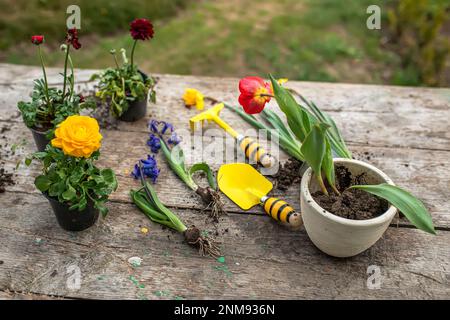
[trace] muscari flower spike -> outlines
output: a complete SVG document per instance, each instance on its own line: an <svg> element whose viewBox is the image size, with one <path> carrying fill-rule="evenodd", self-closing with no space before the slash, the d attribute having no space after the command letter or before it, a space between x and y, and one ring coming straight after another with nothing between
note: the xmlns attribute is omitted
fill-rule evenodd
<svg viewBox="0 0 450 320"><path fill-rule="evenodd" d="M157 162L155 158L153 156L149 155L148 154L147 159L141 159L140 162L142 170L142 174L143 173L145 177L147 177L151 179L154 184L159 176L160 170L157 166ZM132 175L135 179L139 179L141 176L141 171L139 167L139 162L134 166L134 170L132 171Z"/></svg>

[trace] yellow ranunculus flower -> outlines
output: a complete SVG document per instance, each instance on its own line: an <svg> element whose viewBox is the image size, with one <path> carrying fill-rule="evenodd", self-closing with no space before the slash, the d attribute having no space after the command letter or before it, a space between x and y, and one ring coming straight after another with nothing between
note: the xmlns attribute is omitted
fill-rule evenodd
<svg viewBox="0 0 450 320"><path fill-rule="evenodd" d="M82 157L89 158L93 153L99 149L101 145L102 136L100 133L100 129L97 120L88 116L73 115L65 119L58 127L55 131L55 137L51 142L52 146L62 149L64 154L80 158Z"/></svg>
<svg viewBox="0 0 450 320"><path fill-rule="evenodd" d="M199 110L203 110L204 108L204 97L202 93L195 89L189 88L185 90L183 97L186 106L190 107L194 106Z"/></svg>

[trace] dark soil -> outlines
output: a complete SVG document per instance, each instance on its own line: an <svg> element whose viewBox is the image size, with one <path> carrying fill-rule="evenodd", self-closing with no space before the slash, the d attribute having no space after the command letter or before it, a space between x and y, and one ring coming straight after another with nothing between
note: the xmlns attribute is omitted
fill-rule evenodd
<svg viewBox="0 0 450 320"><path fill-rule="evenodd" d="M6 136L4 135L0 137L4 143L0 144L0 193L4 193L6 191L6 187L15 184L12 173L8 173L4 168L5 164L5 159L13 155L11 148L6 140ZM0 128L0 133L3 134L12 129L8 124Z"/></svg>
<svg viewBox="0 0 450 320"><path fill-rule="evenodd" d="M5 187L14 184L13 175L12 173L7 173L4 168L0 168L0 193L4 193L6 191Z"/></svg>
<svg viewBox="0 0 450 320"><path fill-rule="evenodd" d="M332 188L326 188L329 192L329 196L325 195L320 191L313 193L312 196L317 203L325 210L341 217L354 220L362 220L374 218L384 213L388 208L388 204L385 200L362 190L352 189L347 189L353 185L365 184L365 179L364 175L354 177L344 166L338 166L335 168L336 176L336 184L337 188L341 194L339 196L330 189Z"/></svg>
<svg viewBox="0 0 450 320"><path fill-rule="evenodd" d="M273 177L275 179L274 183L276 188L282 191L286 191L291 185L295 184L299 184L301 180L300 169L303 163L294 158L290 158L283 164L285 165L280 164L279 172Z"/></svg>

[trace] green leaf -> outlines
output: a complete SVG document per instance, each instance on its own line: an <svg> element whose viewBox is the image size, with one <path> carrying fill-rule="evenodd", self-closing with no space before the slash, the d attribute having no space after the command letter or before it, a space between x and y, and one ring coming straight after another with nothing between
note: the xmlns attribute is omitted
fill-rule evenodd
<svg viewBox="0 0 450 320"><path fill-rule="evenodd" d="M115 191L116 190L118 186L118 182L117 181L116 176L113 170L108 168L109 169L104 169L101 171L101 175L102 175L105 182L109 185L111 189Z"/></svg>
<svg viewBox="0 0 450 320"><path fill-rule="evenodd" d="M213 173L210 167L205 163L195 163L189 170L189 175L192 177L193 174L198 171L202 171L206 174L209 186L214 189L218 189L217 188L216 180Z"/></svg>
<svg viewBox="0 0 450 320"><path fill-rule="evenodd" d="M307 124L305 118L304 111L301 109L292 95L288 90L278 84L278 81L271 75L269 75L270 79L271 80L275 98L280 108L285 114L290 128L296 137L297 137L302 143L308 134L307 127L304 127L304 124Z"/></svg>
<svg viewBox="0 0 450 320"><path fill-rule="evenodd" d="M69 184L68 183L67 188L62 194L63 199L69 201L75 198L76 196L76 190Z"/></svg>
<svg viewBox="0 0 450 320"><path fill-rule="evenodd" d="M49 189L52 184L52 182L47 176L39 175L35 180L35 185L41 192L45 192Z"/></svg>
<svg viewBox="0 0 450 320"><path fill-rule="evenodd" d="M306 137L301 147L301 151L305 159L305 160L312 169L317 176L321 175L322 164L326 151L326 142L324 133L323 124L317 124L312 127L310 133Z"/></svg>
<svg viewBox="0 0 450 320"><path fill-rule="evenodd" d="M419 229L432 234L436 234L430 214L421 201L416 198L408 192L396 186L395 186L384 183L377 185L355 185L350 188L360 189L375 195L384 199L391 203L394 206L401 211L410 222Z"/></svg>
<svg viewBox="0 0 450 320"><path fill-rule="evenodd" d="M325 174L327 180L331 186L335 189L335 174L333 158L331 149L331 145L327 138L326 140L326 149L323 161L322 168Z"/></svg>

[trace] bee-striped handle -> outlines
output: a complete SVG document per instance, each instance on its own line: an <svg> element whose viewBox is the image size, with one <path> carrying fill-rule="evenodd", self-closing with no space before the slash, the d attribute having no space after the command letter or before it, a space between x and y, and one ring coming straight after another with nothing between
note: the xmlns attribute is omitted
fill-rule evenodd
<svg viewBox="0 0 450 320"><path fill-rule="evenodd" d="M276 220L289 225L293 227L300 227L303 223L301 215L294 210L291 206L284 201L277 198L271 197L266 197L263 201L263 206L267 214Z"/></svg>
<svg viewBox="0 0 450 320"><path fill-rule="evenodd" d="M244 137L238 141L241 149L244 153L247 159L251 159L259 163L266 168L270 167L274 164L273 157L269 154L254 140L248 137Z"/></svg>

